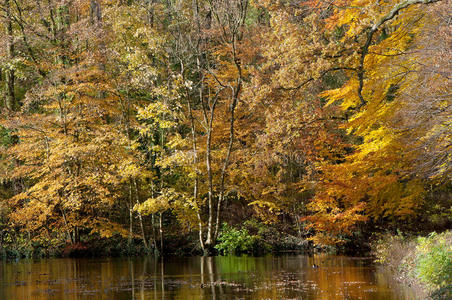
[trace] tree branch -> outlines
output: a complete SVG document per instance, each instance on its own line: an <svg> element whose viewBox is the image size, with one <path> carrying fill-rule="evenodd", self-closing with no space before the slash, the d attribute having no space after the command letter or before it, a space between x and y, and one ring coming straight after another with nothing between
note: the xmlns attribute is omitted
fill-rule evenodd
<svg viewBox="0 0 452 300"><path fill-rule="evenodd" d="M388 21L392 19L402 10L412 5L419 4L429 4L441 1L442 0L408 0L403 2L396 5L389 13L385 15L381 18L371 27L367 37L366 42L363 47L361 53L360 62L358 68L358 81L359 79L358 96L361 102L359 108L363 106L367 103L362 94L364 83L364 74L365 76L364 64L365 58L368 53L368 50L371 44L374 35L378 30L381 25Z"/></svg>
<svg viewBox="0 0 452 300"><path fill-rule="evenodd" d="M276 89L288 91L296 90L301 88L310 82L314 80L319 79L326 75L328 73L332 71L347 70L357 71L357 69L356 68L344 67L334 67L336 68L331 68L326 70L322 72L318 78L313 77L309 78L297 86L295 87L285 87L281 86Z"/></svg>

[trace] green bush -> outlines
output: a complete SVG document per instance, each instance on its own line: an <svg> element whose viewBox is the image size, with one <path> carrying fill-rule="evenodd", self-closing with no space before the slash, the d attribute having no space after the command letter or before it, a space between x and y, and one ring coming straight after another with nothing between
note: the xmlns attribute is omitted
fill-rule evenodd
<svg viewBox="0 0 452 300"><path fill-rule="evenodd" d="M423 282L429 286L435 288L443 287L452 281L452 245L448 239L446 234L438 234L434 233L426 238L418 238L417 255L416 275Z"/></svg>
<svg viewBox="0 0 452 300"><path fill-rule="evenodd" d="M373 254L377 257L377 261L388 266L397 273L397 277L402 278L406 281L412 283L422 283L426 290L431 292L430 299L452 299L452 231L448 231L440 234L433 233L426 237L421 237L415 238L405 237L401 234L395 235L386 235L382 236L373 245Z"/></svg>
<svg viewBox="0 0 452 300"><path fill-rule="evenodd" d="M232 254L253 253L255 250L255 245L257 241L257 237L249 234L248 230L244 228L238 229L232 227L224 223L221 231L218 238L218 244L214 247L222 254Z"/></svg>

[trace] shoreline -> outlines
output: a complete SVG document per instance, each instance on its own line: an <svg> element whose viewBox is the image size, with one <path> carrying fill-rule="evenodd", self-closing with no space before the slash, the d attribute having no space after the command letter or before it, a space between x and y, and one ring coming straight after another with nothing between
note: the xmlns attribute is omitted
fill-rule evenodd
<svg viewBox="0 0 452 300"><path fill-rule="evenodd" d="M386 235L381 236L372 246L372 253L376 258L375 262L379 263L390 271L394 279L413 288L424 295L428 299L440 300L452 298L452 286L451 282L452 274L452 231L447 231L438 234L434 232L425 237L420 236Z"/></svg>

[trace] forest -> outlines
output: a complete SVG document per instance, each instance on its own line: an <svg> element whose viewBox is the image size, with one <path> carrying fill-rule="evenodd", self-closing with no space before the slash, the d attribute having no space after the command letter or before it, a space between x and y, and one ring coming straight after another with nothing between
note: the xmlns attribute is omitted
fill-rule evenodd
<svg viewBox="0 0 452 300"><path fill-rule="evenodd" d="M226 252L252 252L308 248L358 251L379 234L405 232L421 234L452 229L452 17L452 2L446 0L8 0L0 0L0 249L5 256L58 255L89 251L111 255L144 253L211 254Z"/></svg>

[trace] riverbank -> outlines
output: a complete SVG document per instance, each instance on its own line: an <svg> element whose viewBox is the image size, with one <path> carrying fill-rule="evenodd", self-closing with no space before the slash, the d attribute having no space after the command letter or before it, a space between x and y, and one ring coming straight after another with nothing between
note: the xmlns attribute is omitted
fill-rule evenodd
<svg viewBox="0 0 452 300"><path fill-rule="evenodd" d="M395 235L385 235L379 238L373 245L373 253L376 257L378 262L389 267L397 279L409 285L417 288L430 299L452 299L452 231L447 231L439 234L432 233L426 237L416 236L405 236L401 234Z"/></svg>
<svg viewBox="0 0 452 300"><path fill-rule="evenodd" d="M26 234L12 233L4 236L3 243L0 243L0 258L8 259L35 258L82 257L130 257L147 255L166 256L195 256L204 254L199 244L199 238L196 232L189 233L182 235L177 231L164 233L163 241L150 239L146 248L141 238L137 237L130 239L126 236L116 235L106 238L90 234L80 235L79 240L75 242L68 241L64 236L51 238L30 239ZM284 228L278 225L267 225L249 219L239 226L223 225L220 232L214 254L222 255L239 255L244 254L258 256L271 253L275 254L290 253L305 253L324 252L325 249L321 249L308 240L306 236L299 236L296 231ZM334 249L329 249L331 253L335 253Z"/></svg>

